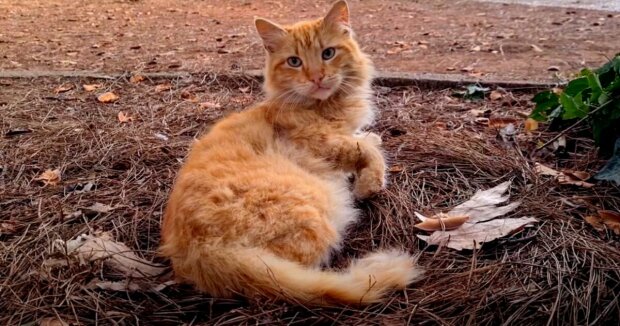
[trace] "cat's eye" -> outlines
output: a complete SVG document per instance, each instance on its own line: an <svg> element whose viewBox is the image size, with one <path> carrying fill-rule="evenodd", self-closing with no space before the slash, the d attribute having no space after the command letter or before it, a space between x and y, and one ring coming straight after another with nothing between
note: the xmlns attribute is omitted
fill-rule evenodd
<svg viewBox="0 0 620 326"><path fill-rule="evenodd" d="M293 57L289 57L287 60L288 65L292 67L299 67L302 65L302 61L299 57L291 56Z"/></svg>
<svg viewBox="0 0 620 326"><path fill-rule="evenodd" d="M322 59L324 60L328 60L334 57L336 51L335 48L331 47L324 49L322 53Z"/></svg>

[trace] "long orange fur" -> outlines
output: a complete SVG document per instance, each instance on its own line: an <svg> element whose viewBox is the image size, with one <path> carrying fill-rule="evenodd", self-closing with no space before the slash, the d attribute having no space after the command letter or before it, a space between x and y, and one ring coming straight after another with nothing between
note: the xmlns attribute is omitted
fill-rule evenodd
<svg viewBox="0 0 620 326"><path fill-rule="evenodd" d="M380 191L384 186L385 162L380 148L381 140L378 135L360 131L373 119L373 109L369 100L372 66L355 41L349 25L349 10L345 1L336 2L325 18L284 27L263 19L257 19L255 23L267 51L265 74L266 100L241 113L234 114L220 121L204 136L195 143L175 182L164 216L161 253L170 258L177 277L196 285L202 291L218 297L263 295L315 304L335 303L364 304L379 301L390 289L402 289L422 274L408 254L394 250L379 251L352 262L348 268L339 271L321 269L329 260L330 253L338 249L347 226L356 220L358 213L353 206L353 197L363 199ZM289 57L297 57L302 64L298 67L291 66ZM325 50L332 47L336 55L327 59ZM356 175L351 191L348 180L350 174Z"/></svg>

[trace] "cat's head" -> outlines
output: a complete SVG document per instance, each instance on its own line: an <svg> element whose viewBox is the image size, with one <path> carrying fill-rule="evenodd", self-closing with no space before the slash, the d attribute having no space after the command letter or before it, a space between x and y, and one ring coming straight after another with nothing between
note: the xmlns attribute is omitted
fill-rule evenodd
<svg viewBox="0 0 620 326"><path fill-rule="evenodd" d="M325 100L337 93L348 94L368 85L372 68L369 60L361 51L353 36L349 21L349 10L346 1L337 1L325 17L317 20L301 22L290 26L282 26L259 17L255 21L256 28L263 41L267 54L267 61L265 71L265 89L269 97L277 97L287 101Z"/></svg>

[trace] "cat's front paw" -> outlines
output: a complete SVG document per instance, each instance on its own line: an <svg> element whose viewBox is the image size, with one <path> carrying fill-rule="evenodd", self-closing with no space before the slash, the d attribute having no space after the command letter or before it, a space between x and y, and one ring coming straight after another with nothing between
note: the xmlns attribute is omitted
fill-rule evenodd
<svg viewBox="0 0 620 326"><path fill-rule="evenodd" d="M376 147L380 147L382 143L382 141L381 136L373 132L364 132L357 135L356 136L357 138L362 139L366 141Z"/></svg>
<svg viewBox="0 0 620 326"><path fill-rule="evenodd" d="M385 178L383 170L379 170L363 169L358 174L354 186L353 193L356 199L365 199L370 197L378 193L385 188Z"/></svg>

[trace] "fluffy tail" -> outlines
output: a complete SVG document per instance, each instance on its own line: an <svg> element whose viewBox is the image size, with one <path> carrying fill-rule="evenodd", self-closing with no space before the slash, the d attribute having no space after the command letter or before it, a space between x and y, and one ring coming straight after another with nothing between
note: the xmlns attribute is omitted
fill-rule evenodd
<svg viewBox="0 0 620 326"><path fill-rule="evenodd" d="M201 290L216 296L231 296L234 292L246 295L261 294L273 297L279 297L317 304L327 303L366 304L379 301L389 290L405 288L409 284L422 276L423 272L414 266L413 260L409 255L395 251L386 251L373 253L366 257L355 261L344 271L328 271L306 267L294 262L286 260L259 248L237 248L233 249L217 248L205 248L182 260L172 259L176 274L188 279L197 285Z"/></svg>

